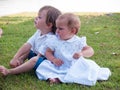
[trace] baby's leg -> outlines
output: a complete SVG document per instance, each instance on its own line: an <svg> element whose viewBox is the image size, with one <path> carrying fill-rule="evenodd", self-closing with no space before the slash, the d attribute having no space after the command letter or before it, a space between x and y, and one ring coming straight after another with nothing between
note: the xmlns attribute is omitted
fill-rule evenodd
<svg viewBox="0 0 120 90"><path fill-rule="evenodd" d="M8 69L3 66L0 67L0 73L4 75L5 76L11 74L11 75L14 74L18 74L30 71L31 70L32 70L36 63L39 57L40 56L36 56L36 57L31 58L31 60L26 61L26 62L19 66L14 68Z"/></svg>

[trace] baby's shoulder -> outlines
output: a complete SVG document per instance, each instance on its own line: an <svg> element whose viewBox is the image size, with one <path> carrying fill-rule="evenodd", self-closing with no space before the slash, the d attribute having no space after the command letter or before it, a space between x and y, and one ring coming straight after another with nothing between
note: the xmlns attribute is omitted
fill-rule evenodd
<svg viewBox="0 0 120 90"><path fill-rule="evenodd" d="M75 38L81 41L85 41L84 40L86 41L86 36L76 36Z"/></svg>
<svg viewBox="0 0 120 90"><path fill-rule="evenodd" d="M56 35L49 35L46 41L49 42L55 42L57 39Z"/></svg>
<svg viewBox="0 0 120 90"><path fill-rule="evenodd" d="M56 35L49 35L48 38L51 39L57 39Z"/></svg>

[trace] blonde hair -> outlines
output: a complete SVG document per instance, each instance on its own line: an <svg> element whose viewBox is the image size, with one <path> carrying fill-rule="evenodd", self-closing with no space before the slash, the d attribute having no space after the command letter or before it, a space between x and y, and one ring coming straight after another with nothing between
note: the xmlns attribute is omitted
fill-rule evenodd
<svg viewBox="0 0 120 90"><path fill-rule="evenodd" d="M61 15L61 11L58 10L58 9L51 6L46 6L42 7L39 11L39 13L43 11L44 10L46 10L47 11L46 16L46 24L52 23L53 27L52 25L52 32L55 33L56 31L56 23L55 22L59 15Z"/></svg>
<svg viewBox="0 0 120 90"><path fill-rule="evenodd" d="M79 28L80 30L81 21L80 23L80 18L76 15L72 13L65 13L61 15L56 19L59 20L64 20L68 27L71 28L75 28L76 29L76 33L78 33Z"/></svg>

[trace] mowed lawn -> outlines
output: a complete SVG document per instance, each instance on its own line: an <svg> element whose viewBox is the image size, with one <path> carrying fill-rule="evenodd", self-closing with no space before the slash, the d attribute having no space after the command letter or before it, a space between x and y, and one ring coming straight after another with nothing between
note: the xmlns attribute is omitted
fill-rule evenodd
<svg viewBox="0 0 120 90"><path fill-rule="evenodd" d="M91 87L83 85L75 84L57 84L50 86L48 82L38 80L33 70L29 72L16 75L10 75L6 77L4 77L0 76L0 90L120 90L120 13L104 14L86 14L88 15L82 14L78 14L82 23L81 24L81 28L78 34L80 36L86 36L88 45L92 46L95 52L94 56L89 59L93 59L96 63L102 67L107 67L111 70L112 74L109 79L110 80L104 81L98 81L95 86L91 86ZM0 17L0 26L3 30L3 34L1 38L0 39L0 65L3 65L10 69L9 63L12 58L15 54L21 45L28 40L28 39L36 30L34 26L34 17L38 14L28 13L30 14L22 13L22 14Z"/></svg>

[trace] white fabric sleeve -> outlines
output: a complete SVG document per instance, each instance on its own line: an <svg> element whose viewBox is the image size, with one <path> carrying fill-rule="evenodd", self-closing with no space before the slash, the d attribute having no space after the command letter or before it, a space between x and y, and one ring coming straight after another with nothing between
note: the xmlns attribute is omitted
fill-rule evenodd
<svg viewBox="0 0 120 90"><path fill-rule="evenodd" d="M48 48L44 45L42 45L38 50L38 52L44 56L45 54L46 48Z"/></svg>
<svg viewBox="0 0 120 90"><path fill-rule="evenodd" d="M81 37L81 46L84 47L87 45L86 38L87 37Z"/></svg>
<svg viewBox="0 0 120 90"><path fill-rule="evenodd" d="M35 38L38 33L38 29L28 40L27 43L29 43L33 46L31 47L34 47Z"/></svg>
<svg viewBox="0 0 120 90"><path fill-rule="evenodd" d="M53 49L54 39L51 37L47 39L43 45L42 44L40 48L39 46L38 52L43 55L45 55L46 49L49 48L52 50L53 50L52 47Z"/></svg>
<svg viewBox="0 0 120 90"><path fill-rule="evenodd" d="M47 42L47 47L51 49L53 51L54 51L56 44L59 45L57 44L56 39L58 38L55 37L53 38L52 38L48 41Z"/></svg>

